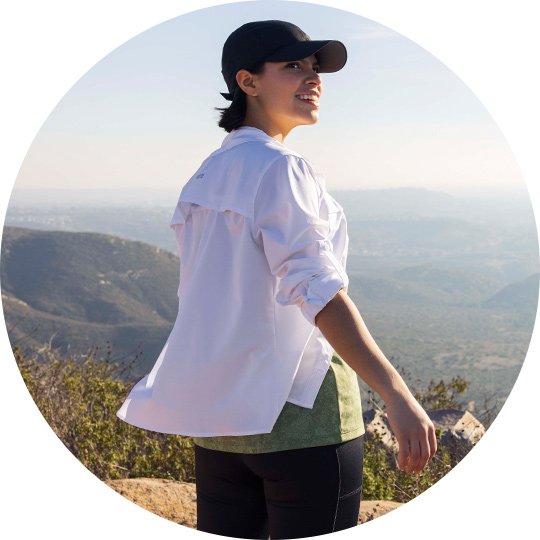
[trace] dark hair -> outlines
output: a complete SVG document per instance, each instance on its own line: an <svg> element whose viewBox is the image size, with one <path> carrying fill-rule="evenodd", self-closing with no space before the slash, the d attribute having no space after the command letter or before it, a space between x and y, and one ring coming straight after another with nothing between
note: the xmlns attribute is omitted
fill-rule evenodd
<svg viewBox="0 0 540 540"><path fill-rule="evenodd" d="M229 133L233 130L241 126L245 118L247 110L247 97L245 92L238 86L236 86L233 95L233 100L229 107L223 108L214 107L215 110L221 111L220 120L219 118L218 126L224 129ZM259 74L263 72L265 63L264 61L247 71L253 74Z"/></svg>

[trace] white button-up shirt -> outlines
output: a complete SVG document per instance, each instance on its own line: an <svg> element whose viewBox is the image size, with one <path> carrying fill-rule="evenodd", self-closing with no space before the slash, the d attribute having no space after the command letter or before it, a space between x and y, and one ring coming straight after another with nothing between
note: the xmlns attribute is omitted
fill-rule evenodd
<svg viewBox="0 0 540 540"><path fill-rule="evenodd" d="M182 190L170 224L175 231L180 267L178 314L171 332L152 370L134 386L117 414L119 418L138 427L159 432L189 436L246 435L270 432L286 401L311 409L331 361L333 349L315 325L315 316L342 288L347 289L349 280L345 270L349 238L343 209L326 190L325 181L304 158L258 128L244 126L229 133L219 148L207 157Z"/></svg>

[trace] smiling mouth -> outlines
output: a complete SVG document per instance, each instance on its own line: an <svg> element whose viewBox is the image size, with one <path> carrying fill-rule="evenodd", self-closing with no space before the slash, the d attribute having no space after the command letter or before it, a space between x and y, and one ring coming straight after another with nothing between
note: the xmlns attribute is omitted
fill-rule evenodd
<svg viewBox="0 0 540 540"><path fill-rule="evenodd" d="M307 99L303 99L296 96L295 96L298 100L306 103L315 108L319 108L319 104L318 101L314 100Z"/></svg>

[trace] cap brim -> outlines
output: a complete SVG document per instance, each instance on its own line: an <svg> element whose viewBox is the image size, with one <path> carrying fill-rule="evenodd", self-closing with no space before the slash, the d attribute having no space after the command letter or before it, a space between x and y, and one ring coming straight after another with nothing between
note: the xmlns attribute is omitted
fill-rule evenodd
<svg viewBox="0 0 540 540"><path fill-rule="evenodd" d="M343 68L347 60L347 51L345 46L342 42L335 40L301 41L300 42L281 48L265 59L265 61L276 62L298 60L303 59L317 53L321 73L330 73L338 71Z"/></svg>

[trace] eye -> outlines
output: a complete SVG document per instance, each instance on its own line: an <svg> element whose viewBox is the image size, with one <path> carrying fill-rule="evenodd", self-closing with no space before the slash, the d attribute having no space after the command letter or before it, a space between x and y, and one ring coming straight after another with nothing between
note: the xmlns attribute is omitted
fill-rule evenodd
<svg viewBox="0 0 540 540"><path fill-rule="evenodd" d="M297 66L299 67L302 65L298 62L291 62L287 64L287 67L293 66ZM320 67L317 65L313 68L316 73L320 73Z"/></svg>

